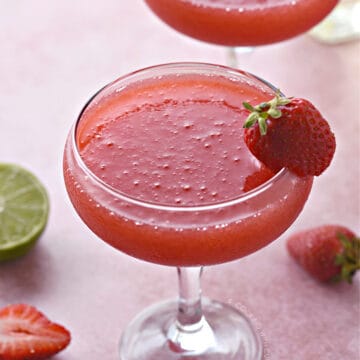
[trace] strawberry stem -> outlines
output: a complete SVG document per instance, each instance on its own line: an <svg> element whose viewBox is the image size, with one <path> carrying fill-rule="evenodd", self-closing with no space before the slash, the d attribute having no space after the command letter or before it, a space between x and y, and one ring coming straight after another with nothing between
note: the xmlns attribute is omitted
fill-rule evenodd
<svg viewBox="0 0 360 360"><path fill-rule="evenodd" d="M347 283L352 283L352 279L356 272L356 271L360 269L360 238L357 237L353 238L349 238L340 232L337 236L343 247L342 253L337 255L335 259L335 264L341 267L340 273L333 278L332 281L338 282L343 280L349 282Z"/></svg>
<svg viewBox="0 0 360 360"><path fill-rule="evenodd" d="M275 119L280 118L282 114L279 108L281 106L286 105L291 102L291 98L286 98L281 96L280 90L278 90L274 98L267 102L263 102L253 107L249 102L243 102L244 108L250 112L250 113L244 123L243 128L249 128L253 126L258 123L261 136L262 135L266 135L267 131L267 122L266 120L270 117Z"/></svg>

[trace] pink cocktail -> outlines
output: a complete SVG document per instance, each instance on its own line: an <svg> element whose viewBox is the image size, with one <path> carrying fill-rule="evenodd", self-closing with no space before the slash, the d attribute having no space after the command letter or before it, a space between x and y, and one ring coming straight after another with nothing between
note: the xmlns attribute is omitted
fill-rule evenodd
<svg viewBox="0 0 360 360"><path fill-rule="evenodd" d="M197 356L196 359L260 359L262 351L258 336L245 316L227 305L206 300L202 306L200 299L199 280L202 266L234 260L247 255L267 245L288 228L300 213L311 189L312 178L299 178L285 169L274 175L255 159L244 144L242 124L247 115L241 105L244 100L255 104L270 99L276 92L270 85L249 74L214 65L186 63L163 65L142 70L119 79L107 86L94 96L84 109L68 138L64 158L64 177L71 201L84 222L102 239L117 249L137 258L156 263L179 267L180 303L170 302L148 309L133 321L123 336L120 349L120 359L181 359L187 356Z"/></svg>
<svg viewBox="0 0 360 360"><path fill-rule="evenodd" d="M307 31L321 21L337 4L339 0L170 0L145 0L149 7L167 24L180 32L196 39L215 44L231 46L253 46L269 44L285 40L294 37Z"/></svg>

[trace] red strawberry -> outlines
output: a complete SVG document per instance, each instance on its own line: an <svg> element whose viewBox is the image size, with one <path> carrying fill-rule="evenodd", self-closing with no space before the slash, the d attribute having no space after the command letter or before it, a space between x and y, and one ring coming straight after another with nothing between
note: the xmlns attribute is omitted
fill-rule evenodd
<svg viewBox="0 0 360 360"><path fill-rule="evenodd" d="M277 96L274 99L256 106L244 103L244 107L251 112L244 125L245 129L245 141L252 154L272 170L276 172L285 167L299 176L318 176L328 167L333 157L336 145L334 135L331 131L330 126L320 113L309 101L297 98L288 99Z"/></svg>
<svg viewBox="0 0 360 360"><path fill-rule="evenodd" d="M35 308L29 305L23 304L14 304L0 309L0 360L37 360L46 359L64 349L70 343L70 332L60 325L51 322L41 313Z"/></svg>
<svg viewBox="0 0 360 360"><path fill-rule="evenodd" d="M337 281L344 280L351 283L353 275L360 267L360 238L356 238L354 233L345 227L337 225L326 225L300 232L289 237L287 241L287 247L290 254L307 272L320 281L327 281L332 280Z"/></svg>

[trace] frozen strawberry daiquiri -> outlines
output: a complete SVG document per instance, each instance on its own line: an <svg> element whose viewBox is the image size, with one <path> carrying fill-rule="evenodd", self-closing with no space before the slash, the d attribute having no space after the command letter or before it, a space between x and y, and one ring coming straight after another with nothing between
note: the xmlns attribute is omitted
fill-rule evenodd
<svg viewBox="0 0 360 360"><path fill-rule="evenodd" d="M273 97L273 90L251 76L217 67L201 66L202 71L194 72L192 65L178 66L166 66L145 71L149 78L134 81L139 75L133 75L108 87L87 106L78 122L74 141L89 174L87 180L71 162L73 158L68 153L65 175L70 196L78 212L91 229L112 246L137 258L156 263L175 266L191 266L215 264L237 259L263 247L280 235L296 218L307 198L310 180L298 178L285 171L276 175L262 165L249 151L243 140L244 130L242 126L248 113L242 106L242 101L262 102ZM247 191L273 177L271 181L255 195ZM93 178L103 187L92 191ZM163 69L168 70L169 74L156 77ZM124 83L126 87L117 92L117 87ZM122 196L130 197L125 203Z"/></svg>
<svg viewBox="0 0 360 360"><path fill-rule="evenodd" d="M145 0L149 7L166 23L180 32L196 39L215 44L231 46L253 46L269 44L285 40L291 38L307 31L321 21L337 4L339 0L216 0Z"/></svg>
<svg viewBox="0 0 360 360"><path fill-rule="evenodd" d="M137 258L156 263L177 266L180 280L180 301L161 304L147 310L134 320L123 336L120 349L120 359L179 359L183 356L198 355L197 359L260 359L262 352L260 339L244 315L224 304L206 300L201 305L199 285L201 266L234 260L258 250L274 240L291 225L301 211L310 191L312 183L312 176L299 177L284 168L275 174L256 159L245 145L243 124L249 112L241 105L245 101L256 105L274 97L275 90L268 84L249 74L216 65L186 63L164 65L145 69L116 80L96 94L85 107L69 136L64 154L64 175L67 189L73 205L85 223L102 239L117 249Z"/></svg>

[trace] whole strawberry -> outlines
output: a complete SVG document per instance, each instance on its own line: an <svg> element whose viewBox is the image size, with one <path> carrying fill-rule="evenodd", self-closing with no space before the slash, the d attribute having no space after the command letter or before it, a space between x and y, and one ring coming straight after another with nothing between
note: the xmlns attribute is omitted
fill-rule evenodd
<svg viewBox="0 0 360 360"><path fill-rule="evenodd" d="M318 176L328 167L333 157L336 145L335 138L328 123L314 106L308 100L297 98L288 99L277 95L273 100L254 106L247 103L242 104L250 113L244 125L245 129L245 141L252 154L273 171L277 172L284 166L299 176Z"/></svg>
<svg viewBox="0 0 360 360"><path fill-rule="evenodd" d="M351 283L355 273L360 267L360 239L356 237L354 233L345 227L337 225L326 225L296 233L287 239L287 248L291 256L309 273L315 278L321 281L339 281L343 280Z"/></svg>

